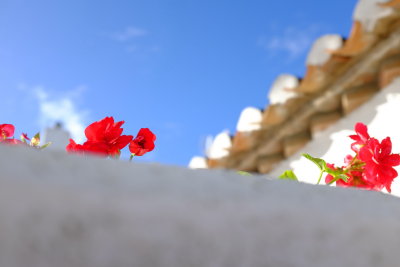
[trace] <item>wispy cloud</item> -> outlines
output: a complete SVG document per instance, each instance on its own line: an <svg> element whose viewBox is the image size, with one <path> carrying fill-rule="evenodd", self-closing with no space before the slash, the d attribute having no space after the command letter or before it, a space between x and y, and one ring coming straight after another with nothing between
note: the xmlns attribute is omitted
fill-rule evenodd
<svg viewBox="0 0 400 267"><path fill-rule="evenodd" d="M117 43L124 48L125 51L130 54L139 54L138 52L143 55L143 53L151 53L158 52L161 48L157 45L151 44L151 39L147 38L150 34L148 30L134 26L129 26L119 31L113 32L115 33L110 33L106 34L107 38Z"/></svg>
<svg viewBox="0 0 400 267"><path fill-rule="evenodd" d="M288 27L279 34L272 34L269 36L264 35L260 37L257 43L266 50L272 55L278 52L282 52L287 53L287 58L291 60L295 59L307 52L311 46L318 36L320 32L319 28L315 26L311 26L307 28L305 26L304 28Z"/></svg>
<svg viewBox="0 0 400 267"><path fill-rule="evenodd" d="M80 96L85 89L83 86L77 87L76 89L66 93L63 96L56 98L50 96L49 92L44 87L38 86L34 88L34 93L38 100L39 104L39 123L42 128L53 126L56 122L60 122L64 125L65 129L70 132L72 137L78 142L82 142L85 138L84 134L85 124L84 122L88 112L84 111L78 110L74 103L74 99Z"/></svg>
<svg viewBox="0 0 400 267"><path fill-rule="evenodd" d="M144 36L148 34L148 31L141 28L136 27L132 26L129 26L123 30L112 34L112 38L117 41L121 42L125 42L135 38Z"/></svg>

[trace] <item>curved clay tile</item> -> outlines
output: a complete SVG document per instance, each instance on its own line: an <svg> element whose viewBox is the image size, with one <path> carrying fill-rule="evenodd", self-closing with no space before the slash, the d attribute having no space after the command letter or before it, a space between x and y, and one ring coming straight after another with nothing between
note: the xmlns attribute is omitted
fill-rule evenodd
<svg viewBox="0 0 400 267"><path fill-rule="evenodd" d="M392 8L384 6L383 4L391 2L391 0L359 0L357 4L353 13L353 21L359 21L363 25L363 29L368 32L373 32L376 25L379 20L385 17L391 16L394 12Z"/></svg>
<svg viewBox="0 0 400 267"><path fill-rule="evenodd" d="M274 104L267 106L263 113L263 117L262 126L267 129L272 126L276 126L282 123L287 120L290 116L298 111L302 107L310 100L310 96L304 95L299 95L293 98L288 99L284 104Z"/></svg>
<svg viewBox="0 0 400 267"><path fill-rule="evenodd" d="M354 21L350 35L343 48L335 52L333 54L344 56L354 56L362 53L374 44L378 38L375 34L382 34L392 23L394 17L398 16L393 8L399 8L400 0L359 0L353 14L353 19Z"/></svg>
<svg viewBox="0 0 400 267"><path fill-rule="evenodd" d="M262 110L254 107L246 107L241 113L236 128L237 132L233 138L231 152L234 153L247 150L251 148L254 142L257 137L255 131L261 130L261 124L263 117Z"/></svg>
<svg viewBox="0 0 400 267"><path fill-rule="evenodd" d="M321 37L316 40L313 45L308 55L306 62L307 66L311 65L316 66L322 66L327 63L331 56L333 51L340 49L343 45L343 39L340 35L334 34L329 34Z"/></svg>
<svg viewBox="0 0 400 267"><path fill-rule="evenodd" d="M269 99L270 104L282 104L286 102L287 100L297 96L298 94L294 89L299 86L299 79L295 76L288 74L282 74L276 78L273 84L270 89L268 97Z"/></svg>
<svg viewBox="0 0 400 267"><path fill-rule="evenodd" d="M356 109L363 104L367 102L370 98L374 96L379 89L378 85L374 84L367 84L365 85L359 86L354 88L350 88L345 91L341 96L342 100L342 110L344 115L346 115L350 113Z"/></svg>
<svg viewBox="0 0 400 267"><path fill-rule="evenodd" d="M299 87L296 89L300 92L307 93L311 93L316 92L320 89L322 84L323 84L325 75L323 70L318 66L307 66L305 75L301 82Z"/></svg>
<svg viewBox="0 0 400 267"><path fill-rule="evenodd" d="M210 147L207 152L207 155L209 159L220 159L228 156L229 155L229 151L232 145L232 139L228 132L224 131L226 132L222 132L215 137Z"/></svg>
<svg viewBox="0 0 400 267"><path fill-rule="evenodd" d="M383 3L379 3L380 6L385 7L391 7L396 9L400 9L400 0L391 0L391 1Z"/></svg>
<svg viewBox="0 0 400 267"><path fill-rule="evenodd" d="M356 20L353 24L349 38L347 39L342 48L338 50L333 52L333 55L348 57L356 56L356 55L360 54L370 47L376 42L376 36L366 33L361 22Z"/></svg>
<svg viewBox="0 0 400 267"><path fill-rule="evenodd" d="M233 154L245 151L250 150L253 146L257 137L251 132L237 132L233 138L232 144L232 148L230 150L232 155Z"/></svg>
<svg viewBox="0 0 400 267"><path fill-rule="evenodd" d="M257 169L259 173L264 173L262 174L268 173L273 170L275 166L279 164L284 158L282 154L273 154L275 155L271 155L259 158L257 161Z"/></svg>
<svg viewBox="0 0 400 267"><path fill-rule="evenodd" d="M392 83L392 82L395 78L400 77L400 55L396 55L398 56L391 57L384 61L380 69L379 78L379 86L381 89Z"/></svg>
<svg viewBox="0 0 400 267"><path fill-rule="evenodd" d="M311 139L311 137L309 133L305 131L304 131L285 137L283 140L283 152L285 157L288 157L292 155L298 151L306 145Z"/></svg>
<svg viewBox="0 0 400 267"><path fill-rule="evenodd" d="M341 36L334 34L329 34L321 37L315 41L308 55L306 65L307 65L307 69L306 73L297 90L300 92L308 93L312 93L320 90L326 82L326 78L329 74L326 70L325 66L329 63L332 58L332 53L336 51L342 47L343 43L343 39Z"/></svg>
<svg viewBox="0 0 400 267"><path fill-rule="evenodd" d="M253 107L247 107L241 112L237 125L236 130L239 132L249 132L253 131L258 130L261 128L262 116L262 112L260 109Z"/></svg>
<svg viewBox="0 0 400 267"><path fill-rule="evenodd" d="M290 114L290 111L282 104L272 104L267 107L263 114L263 116L262 125L267 127L272 126L274 126L282 123L287 119Z"/></svg>
<svg viewBox="0 0 400 267"><path fill-rule="evenodd" d="M311 136L314 137L320 132L326 129L330 126L336 123L342 116L341 112L337 111L333 111L331 112L319 113L315 114L311 117L310 124L310 128Z"/></svg>
<svg viewBox="0 0 400 267"><path fill-rule="evenodd" d="M195 156L194 156L189 163L188 168L193 169L206 169L208 168L207 159L203 157Z"/></svg>

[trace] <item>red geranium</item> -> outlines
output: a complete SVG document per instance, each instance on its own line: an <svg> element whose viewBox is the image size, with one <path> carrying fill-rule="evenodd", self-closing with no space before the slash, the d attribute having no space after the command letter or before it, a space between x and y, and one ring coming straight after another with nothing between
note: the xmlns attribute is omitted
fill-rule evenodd
<svg viewBox="0 0 400 267"><path fill-rule="evenodd" d="M123 131L121 127L124 123L124 121L116 122L114 124L114 117L107 117L99 121L95 122L88 126L85 130L85 134L91 146L96 146L97 142L101 148L105 143L108 147L108 154L111 156L115 156L120 154L120 150L127 146L132 139L133 139L133 135L121 135Z"/></svg>
<svg viewBox="0 0 400 267"><path fill-rule="evenodd" d="M26 145L34 148L41 149L42 149L46 147L51 144L49 143L48 143L42 146L40 146L40 133L38 133L31 139L26 135L28 134L22 133L20 137L22 139L20 140L16 139L12 136L14 136L15 128L12 124L0 124L0 142L4 144L13 145ZM29 143L26 141L30 141Z"/></svg>
<svg viewBox="0 0 400 267"><path fill-rule="evenodd" d="M141 156L148 152L152 151L153 150L155 146L154 141L156 140L156 136L147 128L142 128L138 133L135 139L131 141L130 145L129 146L130 152L135 156Z"/></svg>
<svg viewBox="0 0 400 267"><path fill-rule="evenodd" d="M382 187L386 188L388 192L391 192L391 185L393 180L398 174L396 170L392 167L400 165L400 154L391 154L392 148L392 144L389 136L388 138L383 139L381 143L376 139L372 138L361 148L359 153L359 157L361 161L365 162L365 171L363 177L368 181Z"/></svg>
<svg viewBox="0 0 400 267"><path fill-rule="evenodd" d="M108 154L108 147L106 144L102 143L95 143L88 141L83 144L84 145L78 144L76 144L74 140L70 138L70 143L68 144L66 148L67 152L71 153L84 154L95 154L105 156L109 155Z"/></svg>
<svg viewBox="0 0 400 267"><path fill-rule="evenodd" d="M369 136L367 126L361 123L357 123L355 126L356 135L348 136L356 142L351 144L351 149L357 154L354 156L348 155L345 159L346 166L339 168L335 168L332 164L327 164L327 167L334 171L326 176L326 183L329 183L335 179L337 186L347 187L349 186L356 187L360 187L365 189L381 191L385 187L389 193L391 190L391 185L393 181L398 175L397 171L392 167L400 165L400 154L392 154L392 144L389 136L380 142L376 139ZM346 181L342 179L338 180L334 178L335 173L347 176Z"/></svg>
<svg viewBox="0 0 400 267"><path fill-rule="evenodd" d="M367 142L370 138L367 127L365 124L359 122L355 125L355 129L356 135L350 135L349 137L355 141L357 141L351 144L351 148L354 152L358 153L361 147L365 146Z"/></svg>
<svg viewBox="0 0 400 267"><path fill-rule="evenodd" d="M70 143L66 148L68 152L78 153L85 154L85 152L114 157L120 155L120 150L124 148L132 140L133 136L129 135L121 135L123 131L122 125L125 121L115 122L113 117L107 117L99 121L95 122L90 125L85 129L85 133L87 140L83 145L77 144L70 138Z"/></svg>
<svg viewBox="0 0 400 267"><path fill-rule="evenodd" d="M0 127L0 142L10 145L15 145L22 144L22 142L20 140L12 138L14 136L15 128L12 124L1 124Z"/></svg>
<svg viewBox="0 0 400 267"><path fill-rule="evenodd" d="M363 175L363 170L362 168L358 170L350 170L344 174L348 177L347 181L340 179L336 181L336 186L343 187L357 187L370 190L375 190L380 191L383 187L384 186L379 186L366 180L365 179ZM346 169L346 167L338 168L337 168L332 164L327 163L327 167L328 167L333 170L341 170ZM329 184L334 178L332 175L328 174L325 179L325 183ZM350 166L352 165L348 165L348 167Z"/></svg>
<svg viewBox="0 0 400 267"><path fill-rule="evenodd" d="M11 124L0 124L0 134L1 134L0 138L0 142L6 140L8 138L12 137L14 135L15 127Z"/></svg>
<svg viewBox="0 0 400 267"><path fill-rule="evenodd" d="M123 130L121 127L125 121L115 122L113 117L107 117L99 121L93 123L85 129L85 134L88 140L82 144L77 144L72 138L66 148L67 152L81 154L96 154L104 156L119 157L122 149L130 143L129 148L132 154L131 159L134 155L141 156L148 152L153 150L155 146L154 143L156 136L147 128L142 128L134 140L132 135L122 135Z"/></svg>

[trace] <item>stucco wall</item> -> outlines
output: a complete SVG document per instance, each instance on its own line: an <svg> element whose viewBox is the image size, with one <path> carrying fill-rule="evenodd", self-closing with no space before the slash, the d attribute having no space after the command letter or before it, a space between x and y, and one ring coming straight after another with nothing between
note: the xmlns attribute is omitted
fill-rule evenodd
<svg viewBox="0 0 400 267"><path fill-rule="evenodd" d="M397 266L400 243L400 199L379 193L359 190L310 185L288 181L270 180L263 176L241 176L231 172L212 170L195 170L152 164L142 164L67 155L56 151L36 151L20 147L0 147L0 266L11 267L112 267L182 267L287 266L356 266L364 267L373 266Z"/></svg>

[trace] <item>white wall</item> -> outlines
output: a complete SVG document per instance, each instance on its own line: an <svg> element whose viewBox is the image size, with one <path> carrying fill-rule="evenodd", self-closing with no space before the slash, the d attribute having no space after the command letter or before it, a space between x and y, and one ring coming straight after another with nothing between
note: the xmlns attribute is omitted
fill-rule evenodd
<svg viewBox="0 0 400 267"><path fill-rule="evenodd" d="M352 141L348 136L354 133L354 125L358 122L362 122L368 126L370 136L377 138L381 140L387 136L391 137L393 148L392 152L400 154L400 78L397 78L388 86L381 91L368 102L326 130L321 132L309 143L300 151L283 162L270 174L273 176L279 176L284 170L293 169L300 180L309 183L316 183L319 173L317 167L307 160L300 156L303 153L308 153L315 157L319 157L324 159L328 162L333 163L338 166L344 165L343 159L348 154L354 154L349 147ZM393 181L395 181L392 187L392 194L400 195L400 176ZM395 169L400 173L400 168Z"/></svg>
<svg viewBox="0 0 400 267"><path fill-rule="evenodd" d="M70 133L62 128L57 126L52 128L47 128L44 132L43 139L41 143L41 145L43 145L51 141L51 145L46 148L49 150L54 150L65 151L66 147L69 143L69 139L71 138Z"/></svg>
<svg viewBox="0 0 400 267"><path fill-rule="evenodd" d="M375 192L310 185L290 181L268 180L263 176L240 176L232 172L217 170L188 170L183 168L72 156L58 151L37 151L20 147L0 147L0 266L11 267L132 267L223 267L242 266L263 267L267 266L308 267L348 266L357 267L389 267L398 266L398 249L400 245L400 199Z"/></svg>

